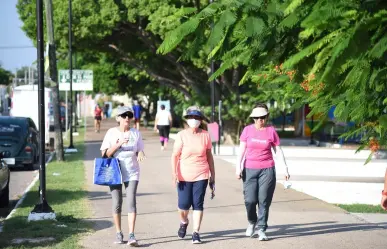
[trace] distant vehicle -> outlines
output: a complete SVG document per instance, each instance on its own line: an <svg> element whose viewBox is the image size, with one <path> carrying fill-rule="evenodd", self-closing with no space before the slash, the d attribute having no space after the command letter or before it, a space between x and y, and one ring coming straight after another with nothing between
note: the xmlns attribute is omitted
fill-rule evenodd
<svg viewBox="0 0 387 249"><path fill-rule="evenodd" d="M33 165L39 161L39 151L38 132L34 122L31 118L21 117L16 117L2 116L0 119L0 152L8 152L10 153L7 160L8 167L18 167L22 166L28 169L33 169Z"/></svg>
<svg viewBox="0 0 387 249"><path fill-rule="evenodd" d="M39 119L38 90L38 85L21 85L13 88L11 94L11 101L10 116L17 117L27 117L31 118L40 131L39 123ZM45 124L44 122L45 130L45 145L51 145L49 134L50 110L49 110L52 103L51 89L45 87L45 101L44 105L45 113Z"/></svg>
<svg viewBox="0 0 387 249"><path fill-rule="evenodd" d="M9 203L9 190L10 176L10 172L6 162L6 160L10 153L5 151L6 152L0 152L0 208L3 208L8 207Z"/></svg>

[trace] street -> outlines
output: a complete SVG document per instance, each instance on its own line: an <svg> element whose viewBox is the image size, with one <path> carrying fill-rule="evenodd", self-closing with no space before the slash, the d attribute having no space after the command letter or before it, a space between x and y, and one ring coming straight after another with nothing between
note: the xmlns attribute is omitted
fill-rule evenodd
<svg viewBox="0 0 387 249"><path fill-rule="evenodd" d="M15 168L11 169L11 173L10 180L11 178L10 187L10 203L9 208L5 209L0 209L0 220L6 218L7 216L12 210L16 204L23 194L26 188L30 185L33 180L39 173L39 164L35 164L33 170L27 170L21 167L19 168ZM47 153L46 152L46 162L51 154Z"/></svg>

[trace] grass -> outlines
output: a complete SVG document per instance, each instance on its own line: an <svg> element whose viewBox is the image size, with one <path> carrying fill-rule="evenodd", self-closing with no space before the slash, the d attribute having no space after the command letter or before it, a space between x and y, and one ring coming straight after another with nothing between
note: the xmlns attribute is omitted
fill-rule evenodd
<svg viewBox="0 0 387 249"><path fill-rule="evenodd" d="M36 221L28 222L27 219L34 206L39 202L38 190L39 182L37 182L27 195L24 201L12 217L4 222L4 231L0 235L0 248L14 249L18 248L64 248L68 249L75 248L81 248L78 244L80 237L91 230L91 225L81 219L88 217L89 211L86 195L84 167L83 163L84 153L84 130L80 128L78 137L74 137L74 144L78 150L77 154L65 155L66 162L51 162L46 169L46 198L49 204L53 209L57 217L57 221ZM12 240L18 238L46 238L53 237L55 241L44 242L37 244L28 243L16 245L11 244ZM53 173L59 173L60 175L54 177ZM64 225L67 227L61 226L57 225Z"/></svg>
<svg viewBox="0 0 387 249"><path fill-rule="evenodd" d="M345 204L338 204L339 207L349 212L354 213L382 213L387 214L387 211L385 211L379 206L381 205L376 205L358 204L353 204L349 205Z"/></svg>

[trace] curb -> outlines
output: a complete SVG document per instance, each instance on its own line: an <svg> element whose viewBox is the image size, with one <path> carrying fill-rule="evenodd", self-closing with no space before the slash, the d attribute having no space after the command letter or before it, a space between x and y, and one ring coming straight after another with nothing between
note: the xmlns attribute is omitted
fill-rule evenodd
<svg viewBox="0 0 387 249"><path fill-rule="evenodd" d="M25 190L22 196L18 201L15 206L5 219L6 220L10 219L14 215L17 210L17 209L23 202L26 197L27 194L30 190L35 184L39 179L39 174L37 174L30 184ZM46 163L46 167L52 160L55 154L55 150L53 153L52 152ZM3 230L3 226L0 225L0 234Z"/></svg>

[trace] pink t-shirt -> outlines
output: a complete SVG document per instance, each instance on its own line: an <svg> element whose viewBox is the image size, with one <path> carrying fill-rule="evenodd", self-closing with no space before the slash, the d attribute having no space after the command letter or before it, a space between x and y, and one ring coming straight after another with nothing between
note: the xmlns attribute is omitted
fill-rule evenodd
<svg viewBox="0 0 387 249"><path fill-rule="evenodd" d="M178 179L179 181L183 181L192 182L197 181L204 180L209 178L209 166L207 158L207 150L211 150L212 145L209 133L203 129L202 131L197 133L193 133L190 129L186 129L177 133L173 149L175 154L179 156L179 161L177 169Z"/></svg>
<svg viewBox="0 0 387 249"><path fill-rule="evenodd" d="M271 149L272 146L277 146L281 143L278 135L273 126L268 126L261 130L255 128L254 124L253 124L244 128L244 129L240 137L240 142L246 142L246 150L245 155L246 159L245 164L245 168L256 169L269 168L275 165L272 154Z"/></svg>

